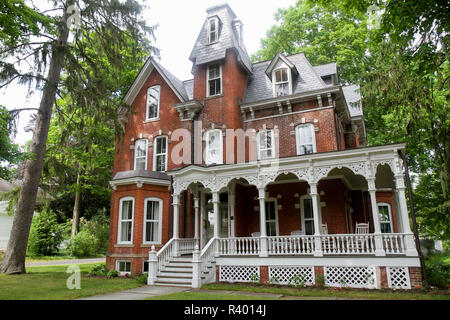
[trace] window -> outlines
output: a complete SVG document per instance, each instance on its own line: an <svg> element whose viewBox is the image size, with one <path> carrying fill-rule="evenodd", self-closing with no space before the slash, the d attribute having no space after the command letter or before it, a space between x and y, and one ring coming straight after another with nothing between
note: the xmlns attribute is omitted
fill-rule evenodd
<svg viewBox="0 0 450 320"><path fill-rule="evenodd" d="M148 261L143 261L143 267L142 271L143 269L142 273L148 273L149 265Z"/></svg>
<svg viewBox="0 0 450 320"><path fill-rule="evenodd" d="M299 155L315 153L316 151L315 134L314 129L314 125L312 124L304 124L306 125L301 125L296 127L296 136L297 154Z"/></svg>
<svg viewBox="0 0 450 320"><path fill-rule="evenodd" d="M147 143L147 139L138 139L140 140L136 140L134 150L135 154L134 165L134 170L146 170L147 168L147 152L148 148Z"/></svg>
<svg viewBox="0 0 450 320"><path fill-rule="evenodd" d="M119 211L119 218L118 243L123 244L127 243L130 244L132 243L133 227L134 203L134 198L130 197L127 197L120 200Z"/></svg>
<svg viewBox="0 0 450 320"><path fill-rule="evenodd" d="M147 91L147 103L146 120L158 119L159 117L160 94L160 86L151 86Z"/></svg>
<svg viewBox="0 0 450 320"><path fill-rule="evenodd" d="M130 274L131 272L131 261L116 261L116 270L119 271L120 275Z"/></svg>
<svg viewBox="0 0 450 320"><path fill-rule="evenodd" d="M161 243L161 226L162 204L162 200L155 198L148 198L145 200L144 213L144 236L143 243Z"/></svg>
<svg viewBox="0 0 450 320"><path fill-rule="evenodd" d="M302 225L302 229L303 231L304 229L305 235L313 235L314 233L314 217L313 212L312 201L311 197L307 196L305 196L305 197L301 199L301 207Z"/></svg>
<svg viewBox="0 0 450 320"><path fill-rule="evenodd" d="M379 218L381 232L384 233L392 233L393 231L392 222L392 218L391 214L390 205L386 203L379 203L377 204L378 208Z"/></svg>
<svg viewBox="0 0 450 320"><path fill-rule="evenodd" d="M212 96L219 95L223 92L221 90L222 76L221 65L218 63L210 65L207 68L207 96Z"/></svg>
<svg viewBox="0 0 450 320"><path fill-rule="evenodd" d="M208 164L222 164L223 160L222 151L222 134L221 130L211 130L206 133L206 156L205 163Z"/></svg>
<svg viewBox="0 0 450 320"><path fill-rule="evenodd" d="M218 32L219 28L218 18L211 18L208 22L208 42L209 44L214 43L218 41Z"/></svg>
<svg viewBox="0 0 450 320"><path fill-rule="evenodd" d="M266 224L266 228L267 236L277 236L278 234L278 219L276 209L276 201L272 200L267 200L265 203Z"/></svg>
<svg viewBox="0 0 450 320"><path fill-rule="evenodd" d="M291 93L290 77L289 72L287 68L281 68L283 69L278 69L274 71L273 75L274 91L274 97L290 95Z"/></svg>
<svg viewBox="0 0 450 320"><path fill-rule="evenodd" d="M167 137L165 136L160 136L155 138L154 145L154 157L153 164L154 162L153 169L155 171L167 171Z"/></svg>
<svg viewBox="0 0 450 320"><path fill-rule="evenodd" d="M258 159L264 159L273 158L274 156L274 139L273 137L274 135L272 130L263 130L258 132L257 140L258 150Z"/></svg>

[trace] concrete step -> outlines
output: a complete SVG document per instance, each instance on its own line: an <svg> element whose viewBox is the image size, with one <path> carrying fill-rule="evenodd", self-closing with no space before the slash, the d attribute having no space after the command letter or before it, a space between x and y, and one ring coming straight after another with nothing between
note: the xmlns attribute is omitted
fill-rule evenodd
<svg viewBox="0 0 450 320"><path fill-rule="evenodd" d="M192 279L192 272L169 272L166 271L162 272L158 272L157 277L158 278L187 278Z"/></svg>
<svg viewBox="0 0 450 320"><path fill-rule="evenodd" d="M177 262L188 263L192 263L192 256L191 258L185 257L187 258L181 257L175 257L171 259L170 262L174 262L179 263Z"/></svg>

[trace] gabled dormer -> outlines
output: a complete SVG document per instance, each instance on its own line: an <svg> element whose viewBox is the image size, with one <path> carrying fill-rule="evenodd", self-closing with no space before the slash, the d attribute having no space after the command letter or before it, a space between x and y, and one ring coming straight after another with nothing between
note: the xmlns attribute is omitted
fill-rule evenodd
<svg viewBox="0 0 450 320"><path fill-rule="evenodd" d="M280 53L277 53L268 66L265 72L267 76L271 80L273 89L273 97L276 97L290 95L293 93L293 83L294 79L298 74L297 68L290 60Z"/></svg>

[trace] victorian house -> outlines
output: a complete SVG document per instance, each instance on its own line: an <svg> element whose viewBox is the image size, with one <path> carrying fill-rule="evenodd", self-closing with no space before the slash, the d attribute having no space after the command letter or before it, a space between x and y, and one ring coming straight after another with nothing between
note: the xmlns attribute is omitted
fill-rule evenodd
<svg viewBox="0 0 450 320"><path fill-rule="evenodd" d="M365 147L366 135L359 86L341 86L336 63L313 66L304 53L289 55L278 54L268 61L252 63L244 45L242 24L228 4L207 8L206 19L190 54L193 79L180 81L153 58L148 59L124 98L132 110L119 114L125 134L117 140L112 185L110 242L107 257L107 267L124 273L148 273L148 283L197 287L210 282L238 282L259 281L286 284L300 278L307 285L313 284L318 275L323 275L326 285L375 288L410 288L421 285L420 264L409 219L405 194L404 169L401 157L407 147L404 143Z"/></svg>

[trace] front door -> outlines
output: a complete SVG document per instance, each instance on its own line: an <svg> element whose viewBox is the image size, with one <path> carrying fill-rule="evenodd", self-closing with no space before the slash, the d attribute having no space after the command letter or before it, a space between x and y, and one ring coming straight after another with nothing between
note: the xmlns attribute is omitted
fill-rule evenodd
<svg viewBox="0 0 450 320"><path fill-rule="evenodd" d="M306 235L313 235L314 233L314 218L312 204L312 199L309 197L301 199L301 206L303 223L302 225Z"/></svg>
<svg viewBox="0 0 450 320"><path fill-rule="evenodd" d="M228 238L229 236L229 222L228 207L228 203L221 203L219 207L219 234L220 238Z"/></svg>

